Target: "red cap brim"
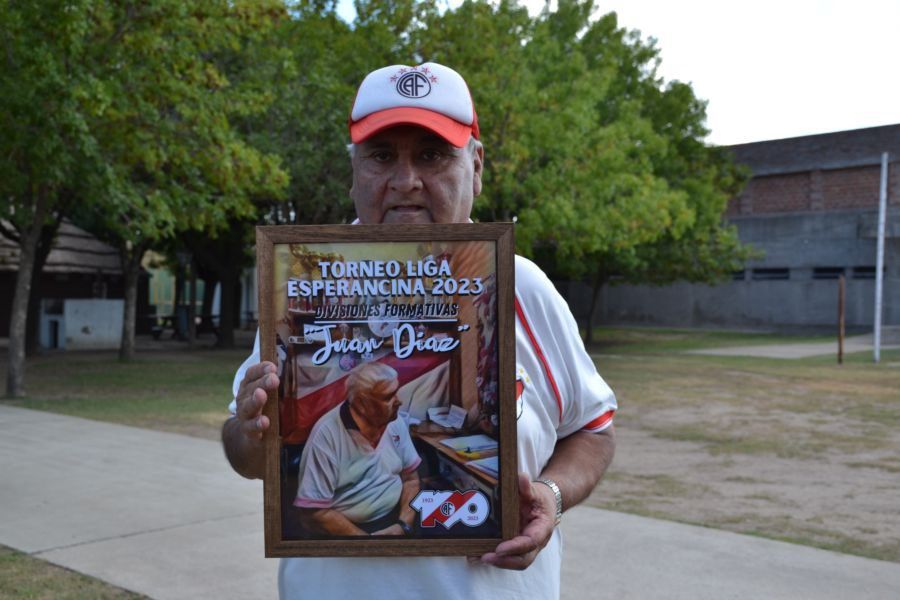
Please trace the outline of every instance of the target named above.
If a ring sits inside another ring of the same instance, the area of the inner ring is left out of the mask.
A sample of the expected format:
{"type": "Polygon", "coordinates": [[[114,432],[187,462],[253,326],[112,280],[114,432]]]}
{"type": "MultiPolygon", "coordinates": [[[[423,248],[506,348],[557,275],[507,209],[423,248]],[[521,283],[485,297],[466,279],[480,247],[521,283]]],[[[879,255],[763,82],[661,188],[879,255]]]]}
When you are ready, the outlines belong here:
{"type": "Polygon", "coordinates": [[[459,122],[441,114],[425,109],[409,107],[398,107],[384,110],[371,114],[350,125],[350,134],[352,143],[360,143],[384,129],[400,125],[413,125],[423,127],[433,132],[443,138],[455,147],[463,147],[468,143],[469,137],[473,135],[473,127],[459,122]]]}

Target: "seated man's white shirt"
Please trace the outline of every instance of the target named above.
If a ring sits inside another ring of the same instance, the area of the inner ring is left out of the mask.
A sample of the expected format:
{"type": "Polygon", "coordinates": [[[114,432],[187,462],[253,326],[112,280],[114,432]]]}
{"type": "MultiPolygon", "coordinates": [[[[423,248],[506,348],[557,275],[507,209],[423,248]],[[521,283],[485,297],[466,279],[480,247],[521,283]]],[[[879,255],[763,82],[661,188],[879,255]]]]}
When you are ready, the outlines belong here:
{"type": "Polygon", "coordinates": [[[385,516],[397,506],[402,492],[401,474],[414,471],[422,461],[415,450],[405,422],[398,418],[388,424],[376,447],[372,447],[353,421],[347,402],[343,402],[320,418],[314,427],[304,447],[299,470],[300,475],[298,491],[293,505],[306,508],[329,508],[337,510],[354,523],[366,523],[385,516]]]}
{"type": "MultiPolygon", "coordinates": [[[[516,291],[516,377],[521,391],[517,399],[518,469],[533,479],[538,477],[549,460],[559,439],[580,430],[598,432],[610,427],[617,405],[613,393],[597,372],[583,345],[574,319],[566,303],[543,272],[527,259],[517,256],[515,261],[516,291]]],[[[551,599],[559,596],[562,549],[561,533],[558,527],[547,545],[525,571],[504,570],[487,565],[470,565],[462,557],[384,558],[282,558],[279,571],[279,590],[282,600],[323,598],[346,599],[372,598],[448,600],[517,600],[522,598],[551,599]]],[[[246,369],[260,360],[257,342],[253,353],[236,373],[235,393],[246,369]]]]}

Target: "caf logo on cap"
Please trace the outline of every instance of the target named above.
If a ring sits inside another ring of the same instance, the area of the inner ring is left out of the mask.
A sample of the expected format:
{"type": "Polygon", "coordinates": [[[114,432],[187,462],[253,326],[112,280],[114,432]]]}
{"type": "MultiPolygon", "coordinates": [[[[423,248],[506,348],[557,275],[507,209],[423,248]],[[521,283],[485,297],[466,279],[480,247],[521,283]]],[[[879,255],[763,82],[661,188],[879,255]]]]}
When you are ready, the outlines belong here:
{"type": "Polygon", "coordinates": [[[416,71],[412,71],[405,74],[399,78],[396,85],[396,89],[399,94],[408,98],[422,98],[428,95],[431,91],[431,84],[426,76],[416,71]]]}

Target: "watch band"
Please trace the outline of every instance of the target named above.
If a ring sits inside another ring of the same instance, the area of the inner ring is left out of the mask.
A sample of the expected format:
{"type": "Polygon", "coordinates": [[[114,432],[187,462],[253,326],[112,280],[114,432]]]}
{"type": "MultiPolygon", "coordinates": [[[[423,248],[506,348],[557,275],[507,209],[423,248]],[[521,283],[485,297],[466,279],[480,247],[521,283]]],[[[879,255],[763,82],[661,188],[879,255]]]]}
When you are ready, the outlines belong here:
{"type": "Polygon", "coordinates": [[[561,521],[563,508],[561,491],[557,484],[552,480],[545,478],[539,478],[534,481],[544,484],[550,488],[554,495],[556,506],[555,520],[554,525],[558,525],[561,521]]]}
{"type": "Polygon", "coordinates": [[[401,519],[397,519],[397,524],[399,524],[403,531],[405,535],[409,536],[413,533],[413,529],[406,522],[401,519]]]}

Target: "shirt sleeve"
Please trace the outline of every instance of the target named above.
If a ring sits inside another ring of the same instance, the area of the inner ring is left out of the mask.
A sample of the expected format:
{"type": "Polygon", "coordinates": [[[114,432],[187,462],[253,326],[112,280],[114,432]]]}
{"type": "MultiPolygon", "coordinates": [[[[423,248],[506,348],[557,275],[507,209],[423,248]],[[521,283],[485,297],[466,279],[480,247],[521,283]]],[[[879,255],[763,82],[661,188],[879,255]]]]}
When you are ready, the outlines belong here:
{"type": "Polygon", "coordinates": [[[553,383],[554,392],[559,394],[560,419],[557,431],[559,437],[565,437],[581,430],[600,432],[610,427],[617,405],[615,395],[597,371],[593,361],[585,350],[577,324],[567,304],[546,276],[535,264],[516,256],[517,293],[521,298],[521,308],[528,327],[532,332],[553,383]]]}
{"type": "Polygon", "coordinates": [[[229,405],[229,411],[231,415],[236,415],[236,397],[241,383],[247,371],[251,366],[260,362],[260,342],[259,331],[257,328],[253,349],[251,353],[239,367],[234,375],[232,387],[233,397],[229,405]]]}
{"type": "Polygon", "coordinates": [[[332,506],[339,470],[338,460],[333,451],[328,445],[322,442],[326,441],[320,436],[309,439],[304,449],[300,467],[298,491],[293,504],[298,507],[311,508],[328,508],[332,506]]]}
{"type": "Polygon", "coordinates": [[[422,460],[416,450],[409,433],[409,429],[402,418],[397,420],[401,423],[400,432],[401,444],[400,444],[402,463],[403,461],[403,473],[409,473],[417,469],[422,460]]]}

